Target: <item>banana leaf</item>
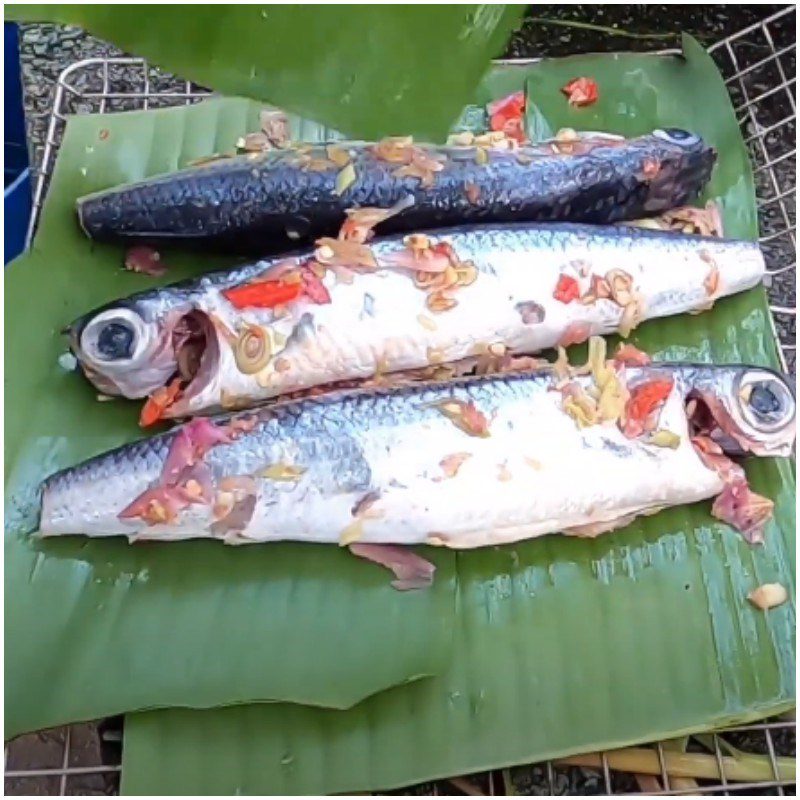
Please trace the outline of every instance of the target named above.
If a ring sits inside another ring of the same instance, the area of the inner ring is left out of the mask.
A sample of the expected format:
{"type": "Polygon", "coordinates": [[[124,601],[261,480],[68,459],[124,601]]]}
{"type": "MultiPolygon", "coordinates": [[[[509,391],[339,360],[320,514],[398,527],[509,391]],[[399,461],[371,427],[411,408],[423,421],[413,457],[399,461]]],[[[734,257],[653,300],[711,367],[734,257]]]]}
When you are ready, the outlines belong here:
{"type": "MultiPolygon", "coordinates": [[[[457,608],[453,657],[442,675],[383,692],[343,712],[283,704],[202,711],[174,710],[130,715],[126,718],[122,786],[127,794],[314,794],[385,789],[439,777],[674,736],[776,713],[794,705],[794,600],[765,614],[746,602],[746,592],[763,582],[781,581],[794,596],[795,467],[792,460],[751,459],[745,467],[756,490],[776,499],[776,513],[763,548],[750,548],[736,532],[712,519],[707,502],[667,511],[591,541],[549,536],[537,541],[456,554],[457,608]]],[[[624,55],[580,57],[495,70],[482,85],[477,102],[526,86],[541,115],[553,129],[563,126],[638,134],[657,126],[679,126],[700,133],[719,149],[720,161],[706,195],[721,202],[728,234],[751,239],[758,234],[751,168],[724,85],[711,59],[693,39],[685,39],[684,58],[624,55]],[[598,79],[601,101],[586,110],[570,110],[558,88],[580,74],[598,79]]],[[[644,324],[631,338],[660,358],[778,365],[764,292],[759,289],[719,303],[711,313],[644,324]]]]}
{"type": "Polygon", "coordinates": [[[28,5],[6,5],[6,18],[21,21],[48,21],[76,25],[158,66],[227,95],[239,95],[259,99],[308,116],[353,135],[370,139],[404,132],[442,139],[494,56],[498,55],[524,12],[525,5],[482,4],[466,5],[190,5],[28,5]]]}
{"type": "MultiPolygon", "coordinates": [[[[152,285],[151,280],[123,270],[120,248],[94,245],[77,229],[73,200],[86,192],[184,166],[190,159],[229,149],[244,132],[258,129],[259,104],[242,99],[217,99],[188,108],[70,119],[32,251],[7,267],[5,278],[5,461],[6,735],[138,709],[171,706],[209,707],[258,700],[283,700],[344,708],[379,690],[441,671],[449,660],[454,608],[454,554],[436,552],[437,580],[432,592],[402,593],[388,590],[385,572],[333,547],[288,545],[265,548],[231,548],[198,541],[172,548],[149,544],[130,546],[123,540],[37,539],[29,535],[36,525],[37,485],[48,473],[142,436],[133,402],[97,403],[95,391],[76,373],[64,371],[57,360],[67,347],[59,331],[68,322],[93,307],[152,285]]],[[[222,259],[174,252],[164,256],[172,281],[223,265],[222,259]]],[[[292,137],[319,138],[329,135],[322,127],[293,119],[292,137]]]]}

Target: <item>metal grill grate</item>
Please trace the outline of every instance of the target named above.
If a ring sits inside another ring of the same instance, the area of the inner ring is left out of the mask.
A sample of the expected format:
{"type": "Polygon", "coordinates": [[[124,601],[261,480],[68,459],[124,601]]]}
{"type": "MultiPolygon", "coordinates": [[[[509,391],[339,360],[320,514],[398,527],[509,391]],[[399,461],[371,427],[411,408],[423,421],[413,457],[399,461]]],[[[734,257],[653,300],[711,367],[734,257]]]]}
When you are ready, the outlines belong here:
{"type": "MultiPolygon", "coordinates": [[[[785,370],[795,374],[796,172],[795,40],[781,41],[775,22],[796,11],[789,7],[709,48],[725,77],[753,164],[759,201],[760,240],[768,265],[768,289],[775,333],[785,370]]],[[[648,763],[648,774],[633,775],[628,769],[632,750],[612,751],[454,779],[407,789],[403,794],[448,795],[505,795],[512,793],[564,795],[577,793],[670,795],[727,794],[750,790],[762,793],[794,794],[794,779],[776,754],[778,750],[795,752],[795,722],[782,720],[735,727],[692,740],[688,749],[712,764],[712,774],[692,785],[675,778],[681,754],[666,742],[636,748],[637,769],[648,763]],[[739,781],[733,747],[761,754],[762,780],[739,781]]],[[[210,94],[206,90],[151,68],[141,58],[94,58],[77,62],[63,71],[58,79],[45,142],[36,179],[28,241],[33,237],[68,115],[158,108],[195,102],[210,94]]],[[[13,794],[84,794],[89,775],[100,782],[91,793],[111,793],[119,786],[121,730],[113,724],[99,731],[93,726],[78,725],[30,736],[49,737],[58,753],[48,764],[16,766],[15,750],[22,742],[14,742],[6,750],[6,792],[13,794]],[[83,756],[76,752],[75,738],[88,735],[100,738],[102,746],[83,756]],[[44,781],[33,788],[30,780],[44,781]]]]}
{"type": "Polygon", "coordinates": [[[710,49],[725,78],[751,157],[755,174],[762,248],[765,254],[769,275],[767,284],[775,334],[779,342],[784,369],[794,374],[796,351],[796,101],[796,44],[793,32],[791,41],[777,41],[777,21],[795,14],[792,6],[714,45],[710,49]]]}

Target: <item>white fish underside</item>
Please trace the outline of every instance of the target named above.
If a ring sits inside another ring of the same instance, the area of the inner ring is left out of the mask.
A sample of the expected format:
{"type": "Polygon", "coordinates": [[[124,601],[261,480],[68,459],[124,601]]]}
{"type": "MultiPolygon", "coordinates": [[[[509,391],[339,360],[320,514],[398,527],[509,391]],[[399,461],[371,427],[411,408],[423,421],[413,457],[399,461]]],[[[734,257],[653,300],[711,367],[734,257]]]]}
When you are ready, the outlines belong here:
{"type": "MultiPolygon", "coordinates": [[[[191,390],[168,411],[167,416],[184,416],[224,407],[223,395],[251,403],[291,392],[342,380],[370,378],[377,373],[415,369],[478,355],[490,344],[501,343],[517,354],[534,353],[555,346],[570,328],[585,322],[587,335],[608,334],[618,330],[624,310],[610,298],[590,304],[558,302],[552,295],[561,274],[576,275],[580,269],[601,276],[617,268],[630,274],[645,303],[644,319],[707,309],[711,300],[751,288],[762,280],[765,262],[756,244],[665,234],[655,237],[625,232],[593,235],[563,226],[550,234],[532,228],[509,226],[506,232],[483,231],[431,237],[431,241],[450,240],[460,259],[473,262],[480,272],[476,281],[455,291],[456,307],[436,314],[425,307],[426,293],[415,286],[409,272],[395,268],[355,273],[351,284],[341,282],[331,270],[323,277],[332,303],[317,305],[302,301],[290,305],[290,316],[273,321],[272,311],[236,310],[216,291],[207,291],[194,305],[224,321],[235,332],[247,324],[258,324],[291,339],[259,375],[246,375],[238,369],[231,346],[221,340],[219,365],[208,382],[191,390]],[[518,304],[535,302],[545,310],[542,322],[524,322],[518,304]],[[713,264],[718,271],[718,285],[710,298],[707,282],[713,264]],[[304,314],[307,320],[301,335],[290,336],[304,314]]],[[[403,247],[398,240],[387,240],[372,247],[378,259],[403,247]]],[[[589,277],[580,278],[582,293],[588,289],[589,277]]]]}
{"type": "MultiPolygon", "coordinates": [[[[675,450],[625,438],[614,423],[581,429],[561,408],[561,395],[555,391],[504,394],[492,410],[489,437],[470,436],[436,410],[391,422],[378,418],[373,425],[344,426],[368,477],[349,481],[341,476],[353,467],[349,445],[320,450],[304,465],[301,456],[310,452],[307,439],[280,436],[261,447],[218,445],[207,458],[218,481],[224,474],[257,474],[276,462],[308,468],[296,481],[279,481],[257,476],[258,494],[254,516],[243,530],[223,537],[230,544],[287,540],[337,543],[354,524],[353,508],[368,495],[378,498],[358,518],[359,542],[404,544],[426,543],[457,548],[472,548],[515,541],[584,526],[627,522],[630,516],[711,497],[723,489],[720,477],[702,464],[689,439],[682,394],[676,387],[660,415],[659,426],[680,435],[680,444],[675,450]],[[469,453],[455,476],[447,478],[440,462],[450,455],[469,453]]],[[[139,519],[120,521],[117,513],[158,479],[162,461],[152,460],[115,472],[102,472],[45,489],[41,534],[81,533],[94,536],[120,535],[169,541],[197,537],[218,538],[209,529],[214,520],[209,505],[190,506],[171,524],[149,526],[139,519]]]]}

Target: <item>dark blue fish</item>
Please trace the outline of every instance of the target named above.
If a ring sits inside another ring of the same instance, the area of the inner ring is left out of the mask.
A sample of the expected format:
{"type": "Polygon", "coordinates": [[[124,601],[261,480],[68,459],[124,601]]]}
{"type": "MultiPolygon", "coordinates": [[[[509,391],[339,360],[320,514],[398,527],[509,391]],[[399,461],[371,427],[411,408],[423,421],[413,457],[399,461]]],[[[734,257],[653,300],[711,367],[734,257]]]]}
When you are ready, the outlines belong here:
{"type": "Polygon", "coordinates": [[[325,145],[237,156],[79,198],[76,211],[82,228],[91,239],[135,244],[195,243],[236,252],[256,252],[261,255],[337,234],[345,218],[345,210],[360,207],[388,208],[413,198],[413,205],[380,225],[382,234],[473,222],[564,221],[605,224],[655,215],[695,199],[708,181],[716,157],[714,150],[693,133],[669,128],[629,140],[607,134],[585,134],[513,149],[467,146],[391,145],[389,151],[379,143],[334,143],[335,159],[325,145]]]}

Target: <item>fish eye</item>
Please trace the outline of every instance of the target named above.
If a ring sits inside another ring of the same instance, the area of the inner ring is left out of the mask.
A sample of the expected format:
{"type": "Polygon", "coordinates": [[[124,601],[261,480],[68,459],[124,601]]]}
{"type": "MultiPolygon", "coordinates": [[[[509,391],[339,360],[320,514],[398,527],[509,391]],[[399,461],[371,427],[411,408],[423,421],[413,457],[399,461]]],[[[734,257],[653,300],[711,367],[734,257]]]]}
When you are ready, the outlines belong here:
{"type": "Polygon", "coordinates": [[[125,323],[119,322],[110,322],[101,329],[97,339],[97,349],[104,356],[111,359],[130,358],[133,352],[135,333],[133,329],[125,323]]]}
{"type": "Polygon", "coordinates": [[[100,314],[88,323],[81,334],[80,344],[83,351],[96,361],[105,362],[131,361],[140,350],[146,338],[146,329],[143,321],[139,315],[128,309],[121,308],[107,311],[100,314]]]}
{"type": "Polygon", "coordinates": [[[667,128],[663,129],[655,129],[654,136],[668,142],[685,146],[690,146],[700,142],[700,137],[690,132],[677,128],[667,128]]]}
{"type": "Polygon", "coordinates": [[[739,382],[738,393],[739,403],[743,416],[748,423],[760,431],[767,432],[779,430],[793,419],[795,411],[795,401],[788,386],[776,376],[770,373],[758,371],[744,374],[739,382]]]}

